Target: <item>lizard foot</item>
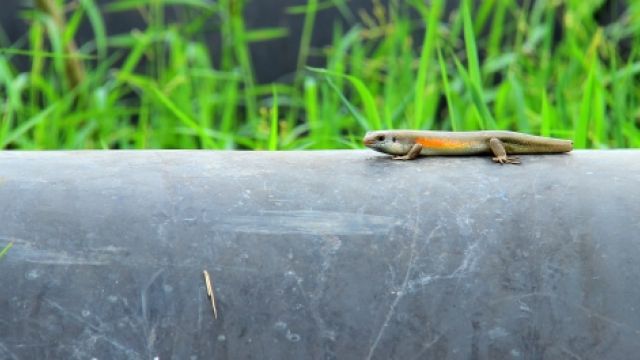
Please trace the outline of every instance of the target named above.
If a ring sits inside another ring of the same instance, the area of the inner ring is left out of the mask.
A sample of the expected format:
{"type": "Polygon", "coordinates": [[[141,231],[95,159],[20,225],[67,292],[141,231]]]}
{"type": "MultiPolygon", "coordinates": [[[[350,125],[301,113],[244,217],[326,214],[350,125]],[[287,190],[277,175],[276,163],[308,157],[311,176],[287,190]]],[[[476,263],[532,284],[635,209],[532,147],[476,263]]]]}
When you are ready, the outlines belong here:
{"type": "Polygon", "coordinates": [[[403,155],[401,156],[393,156],[392,159],[395,160],[412,160],[412,158],[407,155],[403,155]]]}
{"type": "Polygon", "coordinates": [[[497,163],[504,164],[521,164],[521,163],[518,157],[498,156],[499,157],[494,157],[492,160],[497,163]]]}

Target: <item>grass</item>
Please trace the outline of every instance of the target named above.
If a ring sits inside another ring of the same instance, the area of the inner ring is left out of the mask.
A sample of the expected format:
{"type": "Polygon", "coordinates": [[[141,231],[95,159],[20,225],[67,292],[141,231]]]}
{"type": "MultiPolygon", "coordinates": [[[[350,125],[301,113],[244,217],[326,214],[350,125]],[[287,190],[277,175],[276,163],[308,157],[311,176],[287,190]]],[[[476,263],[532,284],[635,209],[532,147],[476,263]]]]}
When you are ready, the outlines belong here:
{"type": "Polygon", "coordinates": [[[11,241],[10,243],[5,246],[5,247],[0,250],[0,259],[2,259],[12,247],[13,245],[13,243],[11,241]]]}
{"type": "Polygon", "coordinates": [[[0,33],[0,147],[4,149],[142,149],[146,148],[279,149],[358,148],[364,131],[382,128],[407,128],[449,130],[505,129],[572,139],[577,148],[640,147],[640,4],[631,2],[625,15],[603,27],[594,20],[600,1],[547,0],[525,1],[522,7],[515,0],[461,1],[457,8],[448,9],[444,0],[389,1],[387,6],[375,0],[372,12],[350,11],[345,0],[312,0],[285,10],[291,16],[299,16],[303,22],[296,73],[291,82],[263,84],[256,82],[249,45],[291,35],[288,28],[249,29],[242,14],[253,3],[241,0],[117,0],[99,8],[94,0],[73,0],[64,15],[58,0],[36,0],[37,8],[21,14],[30,25],[29,32],[12,45],[0,33]],[[147,21],[145,29],[109,35],[102,15],[117,15],[125,11],[139,11],[147,21]],[[335,6],[350,25],[337,22],[329,29],[315,24],[318,13],[335,6]],[[310,46],[314,31],[332,31],[333,43],[319,50],[310,46]],[[204,29],[214,26],[221,41],[220,51],[212,56],[204,29]],[[88,43],[76,44],[76,33],[82,23],[89,23],[95,37],[88,43]],[[168,7],[179,9],[184,21],[169,23],[163,15],[168,7]],[[307,67],[309,57],[324,57],[327,66],[321,69],[307,67]],[[17,62],[26,60],[28,71],[18,71],[17,62]]]}

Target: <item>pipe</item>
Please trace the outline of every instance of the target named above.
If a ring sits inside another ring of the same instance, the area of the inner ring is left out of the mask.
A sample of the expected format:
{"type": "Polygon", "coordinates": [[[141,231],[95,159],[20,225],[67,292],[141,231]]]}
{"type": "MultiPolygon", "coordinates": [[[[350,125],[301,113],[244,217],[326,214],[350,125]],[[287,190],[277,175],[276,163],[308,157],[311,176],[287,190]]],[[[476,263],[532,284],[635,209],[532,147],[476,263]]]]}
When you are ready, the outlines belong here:
{"type": "Polygon", "coordinates": [[[296,359],[306,358],[413,359],[592,358],[629,359],[640,351],[640,151],[577,151],[567,155],[522,156],[522,166],[496,165],[487,157],[432,157],[410,162],[390,161],[387,156],[361,151],[265,152],[154,151],[0,152],[0,247],[14,243],[0,263],[0,358],[132,359],[249,358],[296,359]],[[202,271],[208,271],[218,312],[215,320],[202,271]]]}

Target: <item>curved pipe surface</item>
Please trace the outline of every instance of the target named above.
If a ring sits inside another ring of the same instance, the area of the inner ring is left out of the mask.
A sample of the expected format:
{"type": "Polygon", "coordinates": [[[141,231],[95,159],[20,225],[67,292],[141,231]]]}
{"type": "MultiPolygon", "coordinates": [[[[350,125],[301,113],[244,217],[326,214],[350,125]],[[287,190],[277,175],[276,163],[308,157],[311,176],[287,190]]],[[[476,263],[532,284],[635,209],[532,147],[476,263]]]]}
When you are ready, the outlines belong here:
{"type": "Polygon", "coordinates": [[[122,152],[1,152],[0,160],[0,247],[12,242],[14,246],[0,262],[0,358],[162,359],[259,358],[284,359],[323,358],[396,359],[635,358],[640,350],[640,151],[578,151],[568,155],[522,156],[522,166],[498,166],[487,157],[428,158],[400,163],[367,151],[278,152],[128,151],[122,152]],[[217,302],[218,319],[214,319],[201,271],[209,271],[217,302]]]}

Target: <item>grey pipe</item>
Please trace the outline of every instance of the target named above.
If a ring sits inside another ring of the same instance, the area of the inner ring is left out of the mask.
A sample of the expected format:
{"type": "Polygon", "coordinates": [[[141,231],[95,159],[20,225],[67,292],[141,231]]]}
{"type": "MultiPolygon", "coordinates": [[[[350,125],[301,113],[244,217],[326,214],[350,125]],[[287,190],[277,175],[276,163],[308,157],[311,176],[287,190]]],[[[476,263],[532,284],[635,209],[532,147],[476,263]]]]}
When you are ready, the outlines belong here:
{"type": "Polygon", "coordinates": [[[0,160],[0,247],[12,242],[14,246],[0,262],[0,359],[250,359],[631,359],[640,354],[640,151],[581,151],[566,155],[522,156],[522,166],[498,166],[487,157],[427,158],[411,162],[397,162],[371,152],[353,151],[292,152],[228,152],[147,151],[141,152],[2,152],[0,160]],[[201,271],[211,273],[219,318],[214,320],[201,271]]]}

